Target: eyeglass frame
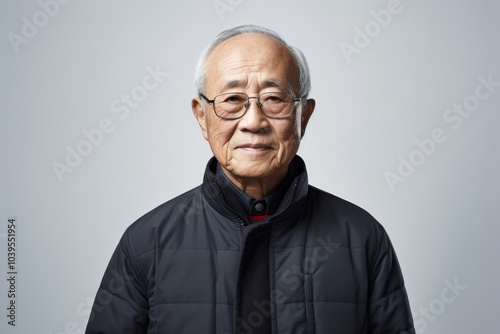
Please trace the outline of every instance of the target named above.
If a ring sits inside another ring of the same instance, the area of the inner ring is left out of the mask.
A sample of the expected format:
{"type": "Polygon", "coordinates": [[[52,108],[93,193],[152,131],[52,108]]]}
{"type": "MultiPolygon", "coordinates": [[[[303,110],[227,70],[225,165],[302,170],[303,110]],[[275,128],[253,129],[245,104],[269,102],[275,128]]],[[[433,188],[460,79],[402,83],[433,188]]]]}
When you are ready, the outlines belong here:
{"type": "Polygon", "coordinates": [[[201,98],[212,104],[213,109],[216,116],[222,119],[227,120],[234,120],[242,118],[248,110],[250,106],[250,99],[257,99],[257,105],[262,112],[265,116],[274,119],[283,119],[287,118],[292,114],[294,109],[294,105],[299,102],[302,102],[305,96],[301,97],[296,97],[289,93],[277,92],[266,92],[262,93],[257,96],[250,96],[243,92],[229,92],[227,93],[219,94],[215,96],[212,100],[208,99],[203,93],[199,93],[200,98],[201,98]],[[242,94],[247,96],[246,106],[244,111],[242,115],[238,117],[232,118],[222,117],[217,114],[215,106],[215,100],[218,96],[227,95],[231,94],[242,94]],[[288,95],[293,99],[293,104],[291,109],[290,107],[290,112],[285,116],[275,117],[277,116],[270,116],[263,111],[262,104],[260,101],[260,97],[265,94],[271,94],[276,93],[288,95]]]}

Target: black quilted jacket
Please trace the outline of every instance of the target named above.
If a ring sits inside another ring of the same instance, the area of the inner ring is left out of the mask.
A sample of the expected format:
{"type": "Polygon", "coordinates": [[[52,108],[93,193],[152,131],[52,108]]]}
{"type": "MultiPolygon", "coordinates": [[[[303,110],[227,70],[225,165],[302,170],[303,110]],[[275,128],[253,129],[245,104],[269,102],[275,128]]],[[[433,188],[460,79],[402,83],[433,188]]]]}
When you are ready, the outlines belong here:
{"type": "Polygon", "coordinates": [[[239,204],[224,185],[217,181],[214,175],[216,161],[212,158],[208,163],[202,185],[165,203],[142,217],[127,229],[113,255],[96,296],[86,333],[104,333],[207,334],[260,333],[254,328],[265,320],[270,322],[274,334],[365,334],[414,333],[412,318],[400,268],[389,238],[381,225],[365,211],[350,203],[309,185],[304,163],[297,155],[293,161],[301,172],[293,181],[276,214],[267,221],[249,225],[239,204]],[[268,241],[266,265],[269,281],[261,286],[267,287],[270,300],[258,302],[249,318],[241,320],[241,297],[245,290],[244,277],[247,273],[247,255],[263,238],[268,241]]]}

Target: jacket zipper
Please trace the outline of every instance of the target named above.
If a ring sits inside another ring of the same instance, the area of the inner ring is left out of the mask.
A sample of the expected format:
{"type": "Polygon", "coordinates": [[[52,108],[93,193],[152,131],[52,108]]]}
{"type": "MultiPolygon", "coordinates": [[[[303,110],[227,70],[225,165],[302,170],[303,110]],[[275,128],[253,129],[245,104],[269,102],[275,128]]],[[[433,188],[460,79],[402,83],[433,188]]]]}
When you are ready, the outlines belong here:
{"type": "Polygon", "coordinates": [[[219,186],[215,183],[214,184],[217,188],[222,199],[222,201],[225,207],[233,213],[237,218],[237,220],[240,226],[240,230],[243,231],[243,230],[246,226],[246,225],[243,219],[228,205],[226,201],[223,193],[219,186]]]}

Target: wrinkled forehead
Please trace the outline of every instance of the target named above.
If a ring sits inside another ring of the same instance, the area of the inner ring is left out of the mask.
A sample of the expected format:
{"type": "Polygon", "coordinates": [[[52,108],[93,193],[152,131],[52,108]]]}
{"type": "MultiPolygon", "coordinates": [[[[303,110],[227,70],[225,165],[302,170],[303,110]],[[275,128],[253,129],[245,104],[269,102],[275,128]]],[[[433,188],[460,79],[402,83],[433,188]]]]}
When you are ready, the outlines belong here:
{"type": "Polygon", "coordinates": [[[250,73],[259,74],[266,82],[281,82],[285,86],[287,90],[291,90],[295,93],[299,93],[299,70],[295,60],[286,46],[269,36],[257,33],[249,33],[235,36],[217,45],[212,51],[206,62],[206,85],[207,89],[214,85],[219,86],[223,80],[237,81],[239,75],[242,77],[250,73]]]}

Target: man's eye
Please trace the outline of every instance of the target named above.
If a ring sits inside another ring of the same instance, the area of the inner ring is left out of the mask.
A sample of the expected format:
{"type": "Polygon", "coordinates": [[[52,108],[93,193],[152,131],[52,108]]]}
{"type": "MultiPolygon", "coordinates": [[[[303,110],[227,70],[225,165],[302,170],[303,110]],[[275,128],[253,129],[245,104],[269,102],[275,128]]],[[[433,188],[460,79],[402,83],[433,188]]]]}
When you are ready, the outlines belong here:
{"type": "Polygon", "coordinates": [[[228,95],[230,96],[226,96],[223,101],[225,103],[243,103],[247,100],[246,99],[239,95],[228,95]]]}
{"type": "Polygon", "coordinates": [[[264,102],[275,103],[279,103],[284,101],[283,100],[282,96],[278,95],[265,95],[263,103],[264,102]]]}

